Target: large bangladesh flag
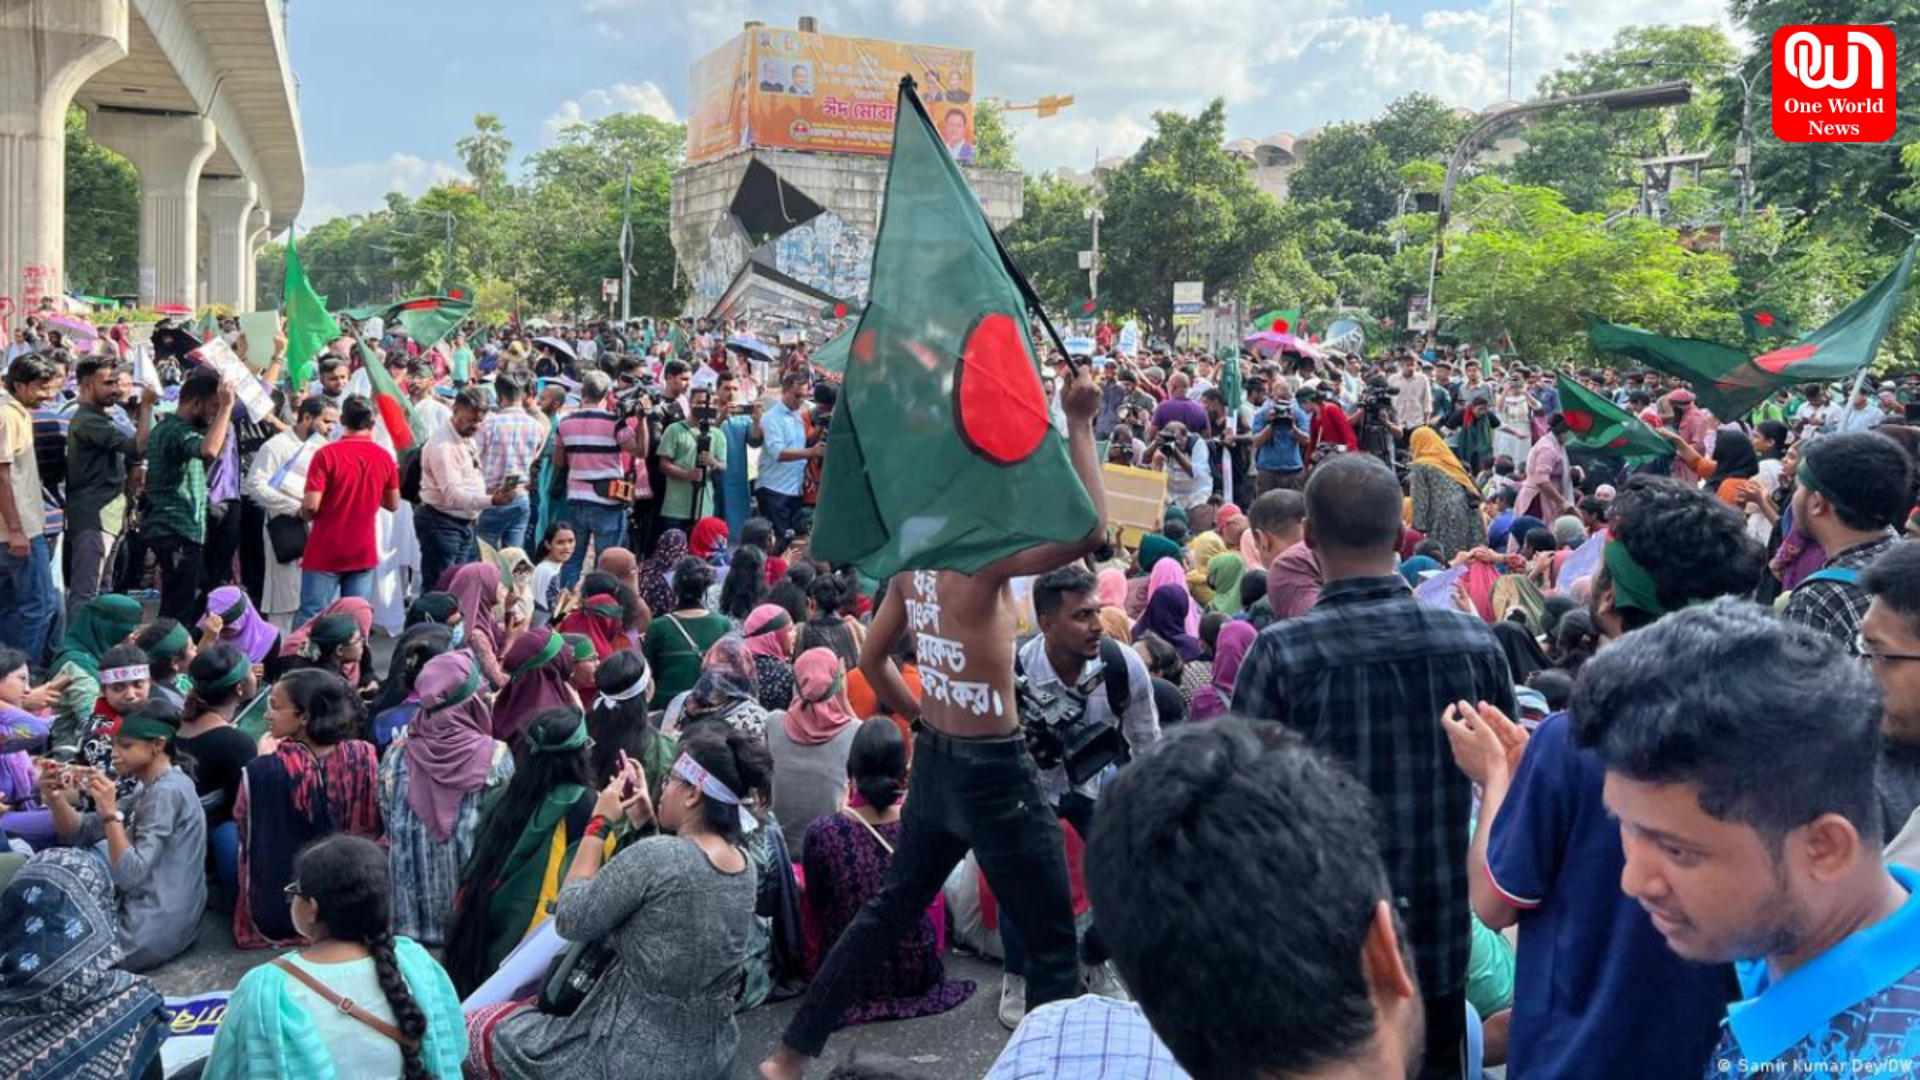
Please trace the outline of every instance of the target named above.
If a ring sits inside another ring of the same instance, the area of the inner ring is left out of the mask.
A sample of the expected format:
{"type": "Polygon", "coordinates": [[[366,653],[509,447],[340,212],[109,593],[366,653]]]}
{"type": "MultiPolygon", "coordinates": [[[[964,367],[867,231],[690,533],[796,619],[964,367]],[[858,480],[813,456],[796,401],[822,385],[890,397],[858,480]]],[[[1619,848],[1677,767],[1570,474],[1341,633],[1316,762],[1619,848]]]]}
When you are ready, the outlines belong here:
{"type": "Polygon", "coordinates": [[[1010,266],[971,191],[907,79],[901,84],[883,214],[874,246],[869,303],[852,333],[839,408],[831,425],[812,552],[834,563],[852,563],[879,580],[905,569],[948,569],[971,573],[1040,543],[1081,540],[1099,525],[1090,499],[1070,465],[1064,442],[1052,427],[1027,329],[1027,304],[1010,266]]]}
{"type": "Polygon", "coordinates": [[[1562,414],[1574,435],[1572,446],[1633,461],[1653,460],[1673,456],[1674,448],[1639,419],[1561,372],[1557,379],[1562,414]]]}
{"type": "Polygon", "coordinates": [[[1708,340],[1666,336],[1593,318],[1589,322],[1590,341],[1597,350],[1627,356],[1655,370],[1680,378],[1692,385],[1700,402],[1722,420],[1739,419],[1767,396],[1768,390],[1744,388],[1731,381],[1739,370],[1751,362],[1747,350],[1708,340]]]}
{"type": "Polygon", "coordinates": [[[356,346],[372,390],[372,403],[396,453],[401,453],[425,441],[427,435],[411,407],[410,400],[394,380],[379,357],[362,341],[356,338],[356,346]]]}
{"type": "Polygon", "coordinates": [[[377,316],[387,325],[397,323],[422,350],[429,349],[462,323],[471,313],[474,306],[473,292],[469,287],[455,285],[448,288],[444,295],[425,296],[383,305],[367,305],[342,312],[349,318],[361,322],[377,316]]]}

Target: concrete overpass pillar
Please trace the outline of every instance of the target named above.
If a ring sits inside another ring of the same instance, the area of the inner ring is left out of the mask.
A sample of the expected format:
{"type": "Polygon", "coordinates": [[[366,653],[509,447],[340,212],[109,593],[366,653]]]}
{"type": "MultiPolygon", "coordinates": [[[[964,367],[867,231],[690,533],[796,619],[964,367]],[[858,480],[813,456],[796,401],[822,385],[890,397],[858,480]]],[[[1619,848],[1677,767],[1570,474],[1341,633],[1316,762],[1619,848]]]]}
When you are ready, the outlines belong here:
{"type": "Polygon", "coordinates": [[[199,204],[208,226],[206,298],[208,303],[225,305],[238,312],[247,310],[246,282],[251,260],[250,238],[252,214],[257,198],[255,183],[243,178],[201,179],[199,190],[199,204]]]}
{"type": "Polygon", "coordinates": [[[258,252],[270,239],[270,215],[265,205],[256,205],[250,216],[247,229],[246,258],[244,273],[245,291],[245,311],[259,311],[258,288],[258,252]]]}
{"type": "Polygon", "coordinates": [[[141,207],[138,299],[141,305],[172,304],[194,305],[197,299],[198,188],[201,169],[215,147],[214,123],[199,115],[158,115],[100,110],[89,117],[89,135],[131,161],[141,177],[141,207]]]}
{"type": "Polygon", "coordinates": [[[64,148],[66,111],[79,88],[96,73],[127,55],[128,48],[128,0],[10,0],[0,4],[0,328],[13,324],[38,307],[42,296],[57,296],[64,288],[65,169],[64,148]]]}

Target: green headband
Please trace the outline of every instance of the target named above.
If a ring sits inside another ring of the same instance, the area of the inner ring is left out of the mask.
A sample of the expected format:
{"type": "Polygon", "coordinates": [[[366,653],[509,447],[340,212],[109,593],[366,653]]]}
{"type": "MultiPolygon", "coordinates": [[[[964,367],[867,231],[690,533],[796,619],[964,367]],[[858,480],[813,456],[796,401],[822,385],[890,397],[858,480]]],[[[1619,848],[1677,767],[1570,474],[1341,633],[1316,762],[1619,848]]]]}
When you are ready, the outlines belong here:
{"type": "Polygon", "coordinates": [[[179,734],[174,726],[155,716],[137,715],[122,719],[114,734],[140,740],[162,739],[171,741],[179,734]]]}
{"type": "Polygon", "coordinates": [[[1651,574],[1635,560],[1624,544],[1617,539],[1609,539],[1603,550],[1603,565],[1608,570],[1614,593],[1614,607],[1624,609],[1637,609],[1655,617],[1666,615],[1667,609],[1659,600],[1657,586],[1651,574]]]}
{"type": "Polygon", "coordinates": [[[808,704],[819,704],[831,699],[842,691],[845,681],[845,672],[841,671],[836,676],[824,694],[817,698],[807,697],[801,694],[801,700],[808,704]]]}
{"type": "Polygon", "coordinates": [[[462,685],[438,703],[426,709],[427,712],[439,712],[456,706],[474,697],[480,684],[480,670],[476,662],[470,669],[462,685]]]}
{"type": "Polygon", "coordinates": [[[529,732],[528,744],[530,753],[537,754],[555,754],[575,751],[586,746],[589,740],[586,724],[583,720],[572,729],[570,734],[556,744],[549,745],[541,743],[533,732],[529,732]]]}
{"type": "Polygon", "coordinates": [[[560,654],[565,643],[561,635],[551,634],[546,645],[540,652],[511,671],[509,676],[515,678],[526,674],[553,660],[560,654]]]}
{"type": "Polygon", "coordinates": [[[223,623],[230,626],[245,615],[248,610],[248,601],[244,593],[234,604],[219,614],[223,623]]]}
{"type": "Polygon", "coordinates": [[[756,637],[790,628],[793,624],[791,613],[783,611],[781,613],[769,619],[747,636],[756,637]]]}
{"type": "Polygon", "coordinates": [[[575,663],[579,663],[598,659],[597,648],[591,638],[584,635],[563,635],[571,640],[572,658],[575,663]]]}
{"type": "Polygon", "coordinates": [[[239,684],[251,670],[251,662],[242,654],[240,662],[227,672],[212,680],[199,684],[201,689],[212,691],[225,689],[239,684]]]}
{"type": "Polygon", "coordinates": [[[184,624],[177,624],[147,651],[150,660],[167,660],[181,655],[191,643],[191,637],[184,624]]]}

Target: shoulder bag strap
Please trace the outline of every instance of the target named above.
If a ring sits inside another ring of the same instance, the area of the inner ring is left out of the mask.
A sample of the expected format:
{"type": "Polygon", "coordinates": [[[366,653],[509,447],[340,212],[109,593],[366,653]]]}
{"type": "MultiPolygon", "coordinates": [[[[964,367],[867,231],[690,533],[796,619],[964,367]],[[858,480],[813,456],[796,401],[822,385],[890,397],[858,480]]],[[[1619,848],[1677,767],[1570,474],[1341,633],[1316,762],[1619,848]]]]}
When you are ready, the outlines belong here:
{"type": "Polygon", "coordinates": [[[665,617],[665,621],[669,623],[676,629],[691,651],[697,656],[701,656],[702,652],[685,628],[680,622],[676,616],[669,615],[665,617]]]}
{"type": "Polygon", "coordinates": [[[338,994],[310,973],[284,957],[280,957],[272,961],[275,965],[296,979],[336,1009],[369,1027],[403,1047],[411,1048],[415,1045],[396,1027],[369,1013],[353,1001],[338,994]]]}
{"type": "Polygon", "coordinates": [[[841,814],[858,823],[880,844],[890,857],[894,854],[894,848],[878,831],[876,827],[868,822],[850,807],[844,807],[840,809],[841,814]]]}

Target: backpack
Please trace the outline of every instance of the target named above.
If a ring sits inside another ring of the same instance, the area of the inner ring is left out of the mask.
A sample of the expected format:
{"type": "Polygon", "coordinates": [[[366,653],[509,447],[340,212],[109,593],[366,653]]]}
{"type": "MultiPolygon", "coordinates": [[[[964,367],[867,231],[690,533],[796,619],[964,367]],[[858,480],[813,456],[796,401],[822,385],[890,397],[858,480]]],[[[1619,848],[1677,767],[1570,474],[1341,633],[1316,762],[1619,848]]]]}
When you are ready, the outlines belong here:
{"type": "Polygon", "coordinates": [[[1836,567],[1828,567],[1810,574],[1801,581],[1802,585],[1818,581],[1827,581],[1849,586],[1853,586],[1857,584],[1860,572],[1852,569],[1836,567]]]}

